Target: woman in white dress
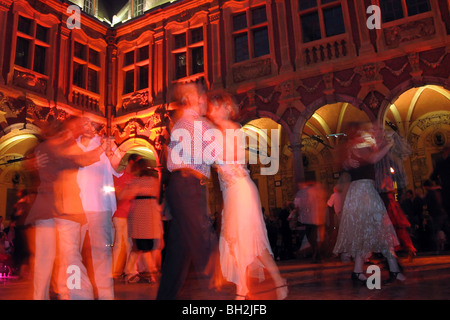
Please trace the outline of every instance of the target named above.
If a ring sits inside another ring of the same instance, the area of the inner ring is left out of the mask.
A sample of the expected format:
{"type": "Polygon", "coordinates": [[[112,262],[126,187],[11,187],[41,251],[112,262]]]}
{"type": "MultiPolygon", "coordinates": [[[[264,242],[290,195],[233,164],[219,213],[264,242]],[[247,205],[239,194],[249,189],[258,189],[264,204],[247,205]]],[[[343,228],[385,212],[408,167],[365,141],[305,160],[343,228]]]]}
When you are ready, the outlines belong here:
{"type": "Polygon", "coordinates": [[[238,138],[236,143],[233,135],[226,135],[226,131],[235,133],[238,135],[243,133],[239,125],[232,120],[239,110],[230,95],[224,93],[210,98],[208,109],[208,117],[219,129],[222,133],[224,141],[224,148],[223,163],[216,165],[223,197],[222,225],[219,243],[221,269],[225,279],[236,284],[236,299],[245,299],[249,293],[248,281],[250,276],[257,278],[260,281],[264,280],[264,270],[268,271],[275,285],[274,290],[278,299],[286,299],[288,291],[286,281],[281,276],[273,257],[263,217],[259,194],[255,184],[251,179],[243,161],[237,161],[238,159],[245,160],[245,155],[244,145],[239,144],[242,140],[238,138]],[[239,149],[243,152],[235,152],[239,149]],[[238,158],[239,154],[244,156],[238,158]]]}

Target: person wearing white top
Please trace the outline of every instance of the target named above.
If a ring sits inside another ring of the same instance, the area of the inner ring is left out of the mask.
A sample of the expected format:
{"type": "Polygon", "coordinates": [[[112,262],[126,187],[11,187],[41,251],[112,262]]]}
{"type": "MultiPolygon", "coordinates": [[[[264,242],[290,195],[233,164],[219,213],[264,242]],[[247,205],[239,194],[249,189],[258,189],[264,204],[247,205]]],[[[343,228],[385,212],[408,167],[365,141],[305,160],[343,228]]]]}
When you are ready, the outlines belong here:
{"type": "MultiPolygon", "coordinates": [[[[87,220],[86,226],[82,232],[82,240],[88,230],[92,261],[94,272],[95,285],[97,289],[99,300],[109,300],[114,299],[114,285],[112,274],[112,254],[113,234],[112,215],[116,210],[117,206],[114,188],[113,176],[120,177],[121,175],[112,166],[110,158],[104,153],[100,156],[100,161],[79,169],[77,179],[83,208],[85,212],[87,220]]],[[[84,133],[76,140],[81,149],[86,152],[96,148],[101,144],[101,137],[95,134],[95,130],[89,119],[85,119],[84,126],[84,133]]]]}

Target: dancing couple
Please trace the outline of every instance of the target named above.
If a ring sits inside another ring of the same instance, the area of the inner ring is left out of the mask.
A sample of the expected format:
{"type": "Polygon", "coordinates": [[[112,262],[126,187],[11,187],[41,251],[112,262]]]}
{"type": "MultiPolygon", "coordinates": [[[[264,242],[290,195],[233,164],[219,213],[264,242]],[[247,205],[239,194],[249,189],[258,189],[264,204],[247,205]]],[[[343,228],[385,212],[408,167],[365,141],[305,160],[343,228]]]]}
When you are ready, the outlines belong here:
{"type": "MultiPolygon", "coordinates": [[[[238,113],[237,107],[230,95],[223,93],[208,99],[205,93],[195,84],[187,84],[177,88],[176,95],[181,113],[171,129],[172,133],[181,130],[189,133],[192,138],[191,148],[184,148],[181,155],[172,155],[174,148],[181,142],[172,136],[167,155],[167,166],[171,174],[166,193],[167,201],[172,217],[161,280],[157,298],[165,300],[176,299],[186,277],[191,262],[198,272],[204,273],[208,270],[218,253],[221,272],[224,278],[236,285],[236,299],[245,299],[249,297],[250,291],[249,286],[250,278],[256,276],[261,282],[264,278],[264,270],[269,274],[274,284],[273,291],[278,299],[286,299],[288,291],[286,281],[281,277],[270,247],[264,222],[258,191],[241,161],[237,161],[235,150],[243,149],[244,145],[236,145],[235,139],[239,143],[242,139],[222,135],[225,141],[214,141],[206,143],[203,134],[210,129],[217,129],[224,133],[229,128],[241,133],[240,126],[232,120],[238,113]],[[218,243],[207,212],[206,181],[210,176],[210,168],[213,163],[217,168],[220,185],[223,196],[223,205],[221,232],[218,243]],[[202,130],[195,130],[194,122],[202,124],[202,130]],[[195,152],[198,145],[202,146],[201,152],[195,152]],[[215,151],[210,153],[204,152],[206,148],[215,151]],[[173,159],[185,159],[181,163],[173,159]]],[[[209,278],[215,276],[210,273],[209,278]]]]}

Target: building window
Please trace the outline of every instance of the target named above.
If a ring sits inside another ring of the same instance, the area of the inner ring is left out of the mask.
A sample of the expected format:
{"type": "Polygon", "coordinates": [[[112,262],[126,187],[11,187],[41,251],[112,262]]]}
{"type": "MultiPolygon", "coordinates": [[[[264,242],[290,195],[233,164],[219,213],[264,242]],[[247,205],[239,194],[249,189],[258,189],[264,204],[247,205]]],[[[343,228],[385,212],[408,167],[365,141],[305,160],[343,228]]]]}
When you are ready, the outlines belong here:
{"type": "Polygon", "coordinates": [[[340,1],[332,0],[298,0],[300,20],[302,32],[302,41],[305,43],[345,33],[345,28],[342,7],[340,1]]]}
{"type": "Polygon", "coordinates": [[[174,75],[175,79],[179,79],[204,72],[204,50],[203,27],[190,29],[183,33],[174,35],[173,40],[173,48],[172,52],[174,59],[174,75]]]}
{"type": "Polygon", "coordinates": [[[75,41],[74,44],[73,75],[72,83],[76,86],[80,88],[85,89],[94,93],[99,93],[99,75],[101,67],[100,60],[100,53],[94,49],[88,46],[75,41]]]}
{"type": "Polygon", "coordinates": [[[124,74],[124,80],[123,93],[125,94],[132,93],[139,90],[145,89],[149,87],[149,47],[150,46],[146,45],[125,53],[124,58],[123,70],[124,74]]]}
{"type": "Polygon", "coordinates": [[[144,1],[142,0],[134,0],[133,3],[133,17],[135,17],[143,14],[144,10],[144,1]]]}
{"type": "Polygon", "coordinates": [[[84,2],[83,11],[84,11],[89,14],[94,15],[95,11],[95,0],[84,0],[84,2]]]}
{"type": "Polygon", "coordinates": [[[29,69],[41,74],[46,74],[46,64],[48,51],[50,47],[49,40],[49,28],[36,23],[36,21],[23,17],[19,15],[16,44],[15,59],[15,65],[28,69],[29,69]]]}
{"type": "Polygon", "coordinates": [[[382,18],[382,22],[388,22],[396,20],[401,19],[407,16],[413,16],[422,13],[427,12],[431,10],[429,0],[379,0],[382,18]]]}
{"type": "Polygon", "coordinates": [[[237,14],[233,16],[233,31],[234,53],[234,61],[239,62],[269,54],[270,52],[266,6],[261,6],[263,7],[253,8],[248,11],[237,14]]]}

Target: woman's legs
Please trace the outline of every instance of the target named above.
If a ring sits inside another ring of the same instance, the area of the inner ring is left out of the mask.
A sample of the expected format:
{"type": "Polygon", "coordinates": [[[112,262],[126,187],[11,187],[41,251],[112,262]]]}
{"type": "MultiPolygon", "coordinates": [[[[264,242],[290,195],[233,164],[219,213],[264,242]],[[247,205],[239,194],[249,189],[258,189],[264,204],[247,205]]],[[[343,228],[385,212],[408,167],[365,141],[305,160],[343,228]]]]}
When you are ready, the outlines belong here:
{"type": "Polygon", "coordinates": [[[391,276],[392,280],[396,280],[395,279],[402,281],[404,281],[407,279],[406,278],[401,271],[397,260],[395,256],[391,253],[387,255],[386,254],[386,259],[387,259],[391,276]]]}
{"type": "Polygon", "coordinates": [[[366,255],[362,254],[357,254],[354,258],[354,268],[353,272],[354,274],[355,280],[359,280],[363,281],[367,280],[367,278],[364,274],[363,266],[366,258],[366,255]]]}
{"type": "Polygon", "coordinates": [[[262,254],[258,257],[265,267],[271,276],[275,283],[277,296],[278,300],[282,300],[286,298],[288,294],[288,290],[287,285],[285,279],[281,277],[278,267],[274,261],[272,256],[266,248],[262,254]]]}
{"type": "Polygon", "coordinates": [[[137,262],[140,255],[140,253],[137,249],[135,239],[133,239],[133,245],[128,257],[126,261],[125,269],[124,270],[126,276],[125,277],[126,282],[130,282],[131,283],[139,281],[138,272],[137,262]]]}

